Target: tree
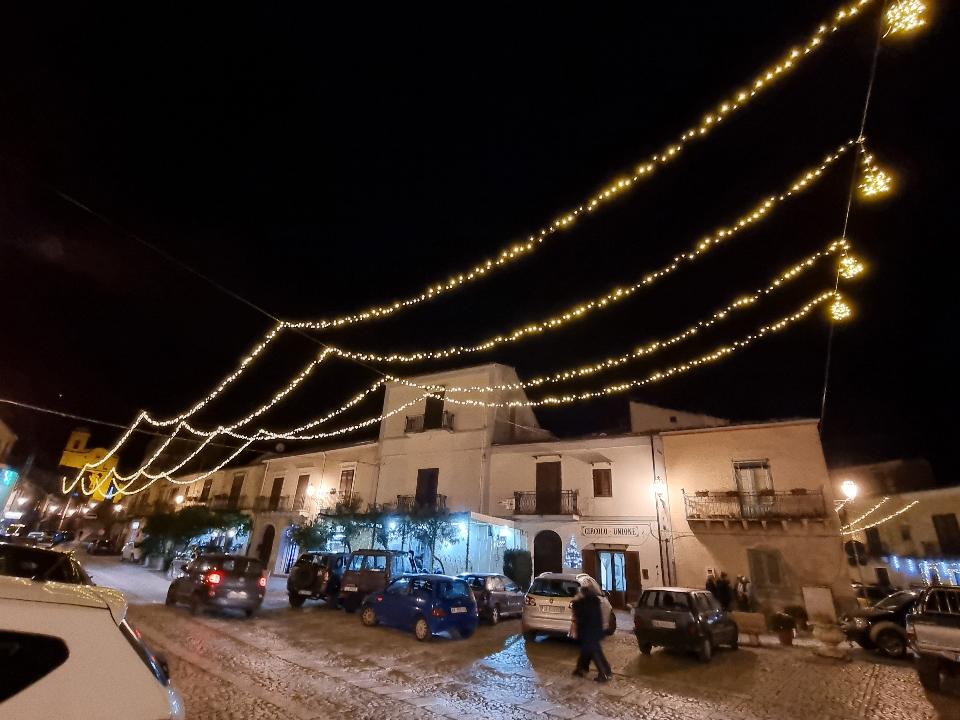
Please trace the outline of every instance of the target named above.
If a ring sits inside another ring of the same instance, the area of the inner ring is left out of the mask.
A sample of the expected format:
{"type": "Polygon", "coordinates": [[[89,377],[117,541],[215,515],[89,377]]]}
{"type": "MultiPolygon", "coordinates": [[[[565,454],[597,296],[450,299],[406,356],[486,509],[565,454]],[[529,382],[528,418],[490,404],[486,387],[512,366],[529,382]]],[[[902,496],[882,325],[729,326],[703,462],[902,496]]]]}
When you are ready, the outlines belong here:
{"type": "Polygon", "coordinates": [[[328,543],[333,534],[333,525],[328,519],[318,514],[312,521],[295,525],[291,528],[290,537],[302,550],[309,551],[326,549],[328,543]]]}
{"type": "Polygon", "coordinates": [[[577,543],[575,535],[571,535],[570,540],[565,551],[565,565],[570,568],[577,569],[582,568],[582,555],[579,547],[577,543]]]}
{"type": "Polygon", "coordinates": [[[430,553],[430,561],[426,567],[430,570],[435,569],[436,559],[436,545],[438,541],[453,543],[459,541],[459,530],[452,521],[452,516],[448,511],[429,508],[418,508],[410,516],[412,536],[429,549],[430,553]]]}

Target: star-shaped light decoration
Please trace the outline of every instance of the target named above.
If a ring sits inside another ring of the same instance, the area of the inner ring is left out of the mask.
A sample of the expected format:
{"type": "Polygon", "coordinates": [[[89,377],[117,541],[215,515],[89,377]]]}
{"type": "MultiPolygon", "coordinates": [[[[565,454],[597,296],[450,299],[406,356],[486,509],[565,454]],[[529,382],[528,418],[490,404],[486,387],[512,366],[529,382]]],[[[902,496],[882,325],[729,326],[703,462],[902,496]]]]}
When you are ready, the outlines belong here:
{"type": "Polygon", "coordinates": [[[845,279],[852,279],[861,274],[864,270],[864,265],[859,259],[852,255],[844,255],[839,262],[839,274],[845,279]]]}
{"type": "Polygon", "coordinates": [[[872,155],[866,155],[863,160],[863,174],[858,189],[862,197],[870,199],[885,195],[891,191],[893,180],[890,174],[889,174],[876,164],[872,155]]]}
{"type": "Polygon", "coordinates": [[[925,3],[920,0],[896,0],[888,9],[885,16],[887,27],[884,37],[900,33],[906,33],[926,25],[925,13],[927,9],[925,3]]]}
{"type": "Polygon", "coordinates": [[[838,295],[833,303],[829,307],[830,314],[832,319],[837,322],[844,321],[850,318],[852,314],[852,308],[838,295]]]}

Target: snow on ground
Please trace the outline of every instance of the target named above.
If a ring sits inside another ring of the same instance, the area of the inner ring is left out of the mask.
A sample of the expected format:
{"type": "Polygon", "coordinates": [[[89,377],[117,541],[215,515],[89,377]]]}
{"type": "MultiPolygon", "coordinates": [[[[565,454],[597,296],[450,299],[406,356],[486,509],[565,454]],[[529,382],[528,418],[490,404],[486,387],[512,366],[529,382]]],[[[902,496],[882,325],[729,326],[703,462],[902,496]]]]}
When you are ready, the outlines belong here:
{"type": "Polygon", "coordinates": [[[629,632],[619,632],[604,644],[616,677],[606,685],[571,676],[577,649],[571,641],[546,639],[527,644],[519,633],[519,620],[506,620],[497,626],[482,626],[470,640],[437,639],[419,644],[410,633],[379,627],[362,627],[359,616],[329,609],[316,602],[294,610],[286,604],[283,578],[272,578],[265,607],[251,620],[227,613],[191,617],[185,608],[168,608],[162,604],[169,581],[154,571],[119,563],[117,558],[82,558],[97,582],[124,590],[132,602],[130,618],[156,650],[165,653],[170,663],[174,683],[185,697],[189,717],[210,720],[241,718],[457,718],[532,719],[627,717],[673,720],[783,720],[816,718],[820,720],[955,720],[960,717],[960,698],[927,694],[922,690],[910,662],[885,663],[860,650],[848,664],[816,657],[806,648],[745,648],[718,652],[711,664],[700,664],[690,657],[660,651],[641,657],[629,632]]]}

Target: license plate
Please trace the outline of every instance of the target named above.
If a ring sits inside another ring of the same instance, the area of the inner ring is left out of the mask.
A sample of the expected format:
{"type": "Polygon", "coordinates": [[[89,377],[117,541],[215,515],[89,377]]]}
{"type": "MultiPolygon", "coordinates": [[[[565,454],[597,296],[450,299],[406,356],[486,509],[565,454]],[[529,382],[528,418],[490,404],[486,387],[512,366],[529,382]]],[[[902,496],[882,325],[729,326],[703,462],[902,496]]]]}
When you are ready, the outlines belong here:
{"type": "Polygon", "coordinates": [[[359,588],[355,585],[346,585],[343,587],[343,591],[348,592],[357,592],[359,588]]]}
{"type": "Polygon", "coordinates": [[[652,620],[653,627],[665,629],[676,629],[676,621],[652,620]]]}
{"type": "Polygon", "coordinates": [[[299,593],[301,595],[308,596],[312,594],[313,593],[309,590],[300,590],[299,593]]]}
{"type": "Polygon", "coordinates": [[[451,613],[466,613],[468,608],[464,607],[454,607],[452,608],[451,609],[451,613]]]}
{"type": "Polygon", "coordinates": [[[227,596],[228,599],[246,599],[247,595],[246,591],[228,591],[227,596]]]}
{"type": "Polygon", "coordinates": [[[566,612],[568,608],[561,606],[553,606],[549,605],[544,607],[545,611],[549,613],[561,614],[566,612]]]}

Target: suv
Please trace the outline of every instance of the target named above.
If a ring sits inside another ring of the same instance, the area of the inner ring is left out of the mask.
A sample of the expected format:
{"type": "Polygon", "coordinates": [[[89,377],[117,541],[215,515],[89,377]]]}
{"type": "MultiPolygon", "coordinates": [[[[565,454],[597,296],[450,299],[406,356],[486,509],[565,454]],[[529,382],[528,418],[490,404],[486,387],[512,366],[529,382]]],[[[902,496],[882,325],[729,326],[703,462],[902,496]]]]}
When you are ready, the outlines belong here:
{"type": "Polygon", "coordinates": [[[635,633],[641,652],[646,655],[650,655],[653,645],[696,652],[702,662],[710,661],[715,646],[725,644],[734,649],[738,649],[739,631],[738,626],[709,591],[687,588],[670,587],[666,588],[652,588],[644,591],[634,612],[635,633]]]}
{"type": "Polygon", "coordinates": [[[905,620],[919,594],[917,591],[901,591],[892,593],[871,607],[855,611],[842,619],[841,624],[847,639],[856,643],[866,649],[879,649],[882,654],[892,658],[901,658],[907,653],[907,643],[905,620]]]}
{"type": "Polygon", "coordinates": [[[301,607],[307,599],[322,599],[335,606],[340,592],[341,578],[351,556],[343,553],[309,552],[301,555],[296,562],[288,577],[287,586],[289,602],[292,607],[301,607]]]}
{"type": "Polygon", "coordinates": [[[598,584],[590,575],[583,573],[565,573],[545,572],[535,578],[524,598],[524,606],[522,614],[522,629],[525,639],[531,641],[541,634],[564,636],[569,633],[572,621],[572,601],[583,587],[590,586],[600,598],[605,635],[612,635],[616,629],[616,618],[606,592],[601,590],[598,584]]]}
{"type": "Polygon", "coordinates": [[[918,658],[917,668],[919,679],[923,687],[930,690],[939,690],[945,675],[953,676],[960,672],[960,588],[938,586],[923,590],[915,603],[913,611],[906,619],[906,631],[910,649],[918,658]]]}
{"type": "Polygon", "coordinates": [[[524,604],[524,594],[516,583],[503,575],[492,573],[461,573],[458,577],[467,581],[475,598],[481,617],[496,625],[503,616],[522,616],[524,604]]]}
{"type": "Polygon", "coordinates": [[[341,579],[341,588],[338,600],[347,612],[353,612],[358,608],[365,597],[371,593],[382,592],[392,580],[406,573],[415,572],[408,554],[401,552],[382,550],[365,549],[353,552],[341,579]]]}
{"type": "Polygon", "coordinates": [[[61,718],[121,717],[131,719],[184,718],[184,702],[170,683],[166,663],[151,652],[126,620],[127,601],[117,590],[54,582],[39,584],[17,577],[0,577],[0,665],[3,675],[0,685],[0,706],[5,717],[29,720],[61,718]],[[109,678],[109,692],[97,691],[92,672],[103,678],[109,678]]]}

